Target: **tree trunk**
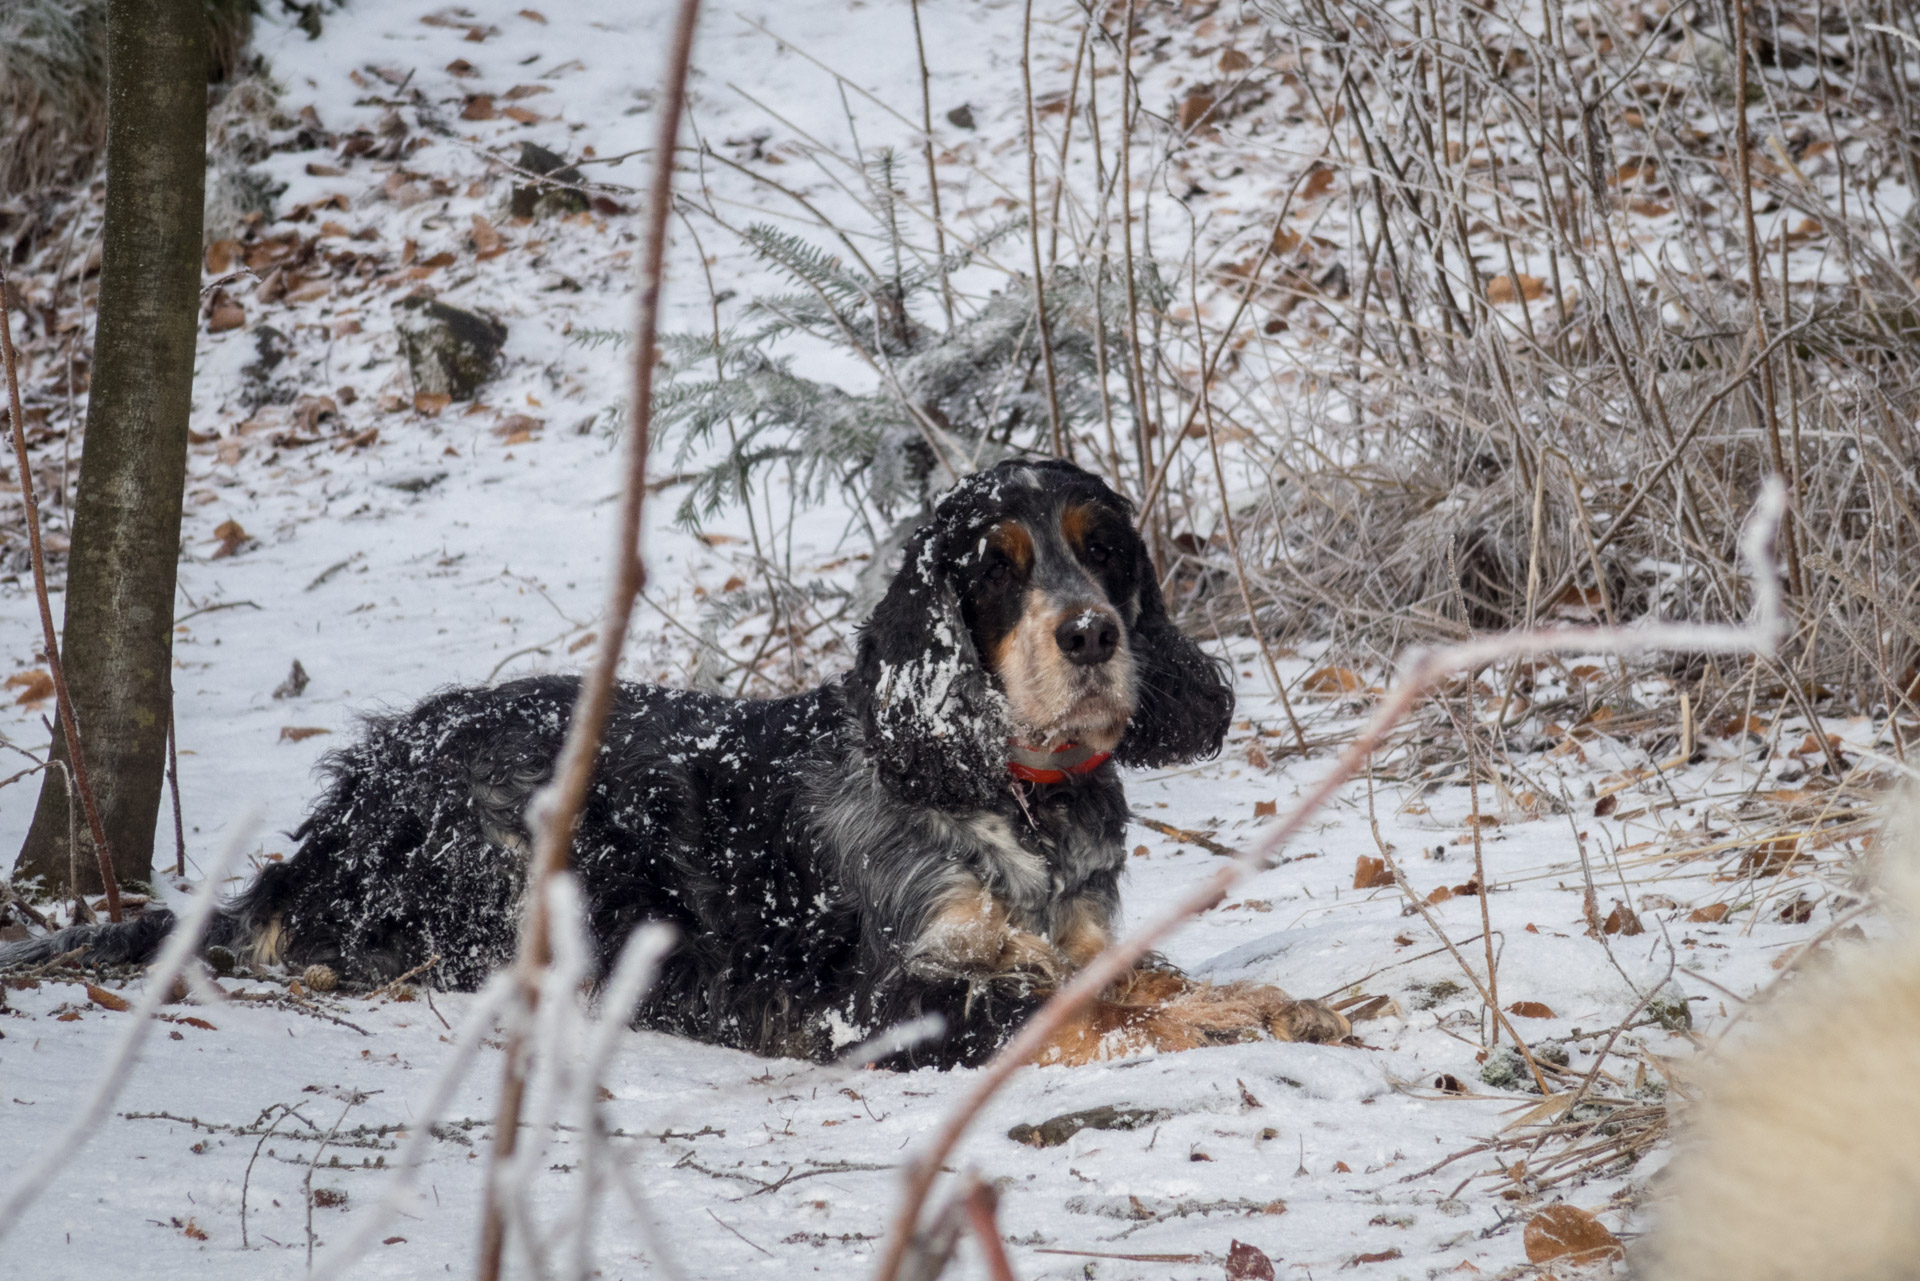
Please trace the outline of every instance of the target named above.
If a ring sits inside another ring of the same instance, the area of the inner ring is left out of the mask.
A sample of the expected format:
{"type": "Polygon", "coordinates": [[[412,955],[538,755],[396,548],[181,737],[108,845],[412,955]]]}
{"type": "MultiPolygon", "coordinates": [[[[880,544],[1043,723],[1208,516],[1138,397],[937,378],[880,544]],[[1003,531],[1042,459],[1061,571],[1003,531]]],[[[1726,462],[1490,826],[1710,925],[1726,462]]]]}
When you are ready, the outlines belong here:
{"type": "MultiPolygon", "coordinates": [[[[110,0],[106,222],[91,385],[69,561],[62,652],[82,743],[120,885],[148,883],[164,774],[170,703],[172,623],[198,319],[205,169],[208,31],[204,0],[110,0]]],[[[72,821],[62,771],[48,770],[15,876],[39,876],[47,889],[67,886],[74,868],[85,892],[100,888],[86,822],[72,821]],[[68,834],[76,829],[81,849],[70,850],[68,834]]],[[[67,743],[56,733],[55,757],[66,759],[67,743]]]]}

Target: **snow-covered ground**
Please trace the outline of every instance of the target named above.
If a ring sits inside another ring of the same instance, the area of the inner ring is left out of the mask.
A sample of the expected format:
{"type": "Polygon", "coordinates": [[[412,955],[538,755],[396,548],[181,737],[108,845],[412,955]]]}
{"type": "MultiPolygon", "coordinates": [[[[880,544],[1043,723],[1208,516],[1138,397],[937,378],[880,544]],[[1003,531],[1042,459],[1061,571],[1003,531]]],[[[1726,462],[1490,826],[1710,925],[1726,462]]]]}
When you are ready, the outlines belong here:
{"type": "MultiPolygon", "coordinates": [[[[242,824],[258,823],[250,857],[280,855],[313,790],[311,767],[368,710],[407,704],[440,685],[576,666],[602,600],[620,453],[604,427],[630,382],[621,350],[569,341],[569,332],[630,326],[637,197],[573,219],[514,226],[504,210],[512,178],[488,161],[523,139],[602,158],[645,147],[671,5],[577,0],[538,13],[498,0],[453,9],[407,0],[326,12],[320,40],[269,14],[258,36],[290,117],[307,106],[336,137],[393,119],[424,143],[396,165],[283,150],[262,165],[288,186],[280,210],[342,198],[286,228],[380,262],[268,307],[235,286],[249,324],[202,341],[176,649],[181,780],[189,876],[242,824]],[[477,404],[416,413],[388,307],[420,283],[507,320],[507,370],[477,404]],[[301,424],[300,402],[249,404],[265,322],[290,337],[268,383],[334,399],[337,417],[301,424]],[[477,93],[533,117],[461,118],[477,93]],[[275,696],[296,660],[312,679],[301,694],[275,696]]],[[[1426,1172],[1534,1108],[1539,1095],[1482,1082],[1485,1007],[1431,926],[1393,887],[1355,890],[1356,865],[1389,844],[1421,895],[1470,881],[1478,831],[1489,894],[1441,896],[1431,919],[1484,976],[1483,908],[1492,926],[1500,1002],[1529,1041],[1559,1040],[1579,1072],[1648,992],[1678,993],[1708,1036],[1791,948],[1833,924],[1831,900],[1781,913],[1820,880],[1733,875],[1755,795],[1782,792],[1805,758],[1699,734],[1694,764],[1643,741],[1680,725],[1594,725],[1541,737],[1502,768],[1527,785],[1480,791],[1477,829],[1464,779],[1406,773],[1350,786],[1276,867],[1173,939],[1170,959],[1203,977],[1274,982],[1303,997],[1389,997],[1354,1049],[1262,1043],[1023,1074],[993,1103],[954,1163],[1001,1185],[1000,1218],[1020,1277],[1219,1277],[1233,1241],[1257,1245],[1285,1276],[1495,1274],[1525,1263],[1519,1226],[1540,1198],[1483,1152],[1426,1172]],[[1010,1140],[1008,1128],[1106,1104],[1163,1113],[1135,1130],[1089,1130],[1044,1150],[1010,1140]],[[1623,908],[1645,929],[1593,937],[1583,914],[1590,878],[1601,917],[1623,908]],[[1689,920],[1695,908],[1736,905],[1719,923],[1689,920]]],[[[414,1127],[471,996],[174,1004],[108,1118],[2,1246],[10,1276],[298,1277],[373,1211],[402,1127],[414,1127]]],[[[656,1218],[653,1238],[617,1198],[600,1214],[595,1275],[780,1276],[867,1271],[897,1200],[901,1166],[972,1074],[843,1072],[634,1032],[621,1036],[603,1112],[656,1218]]],[[[916,146],[919,84],[906,6],[822,0],[761,10],[711,9],[696,52],[694,127],[723,154],[765,157],[808,137],[832,147],[916,146]],[[843,95],[817,57],[871,93],[843,95]]],[[[925,4],[935,121],[967,104],[978,129],[941,126],[948,208],[992,210],[1018,180],[1020,5],[925,4]]],[[[11,1171],[55,1137],[92,1086],[128,1018],[67,981],[7,990],[0,1042],[0,1143],[11,1171]]],[[[1238,845],[1332,761],[1279,755],[1286,724],[1252,653],[1236,653],[1242,718],[1220,761],[1128,780],[1136,811],[1167,826],[1238,845]]],[[[451,1100],[415,1194],[353,1275],[411,1277],[470,1269],[500,1064],[489,1043],[451,1100]]],[[[694,607],[740,575],[745,517],[723,513],[698,537],[671,525],[672,488],[651,508],[646,547],[653,585],[626,668],[632,679],[689,680],[694,607]]],[[[672,250],[668,329],[711,323],[702,254],[719,290],[762,280],[737,243],[679,235],[672,250]]],[[[1218,864],[1200,844],[1140,826],[1126,896],[1137,921],[1218,864]]],[[[1620,1035],[1604,1065],[1617,1095],[1656,1091],[1693,1049],[1687,1034],[1646,1022],[1620,1035]]],[[[831,505],[791,517],[795,575],[850,576],[868,544],[831,505]]],[[[793,217],[794,204],[690,155],[683,167],[743,220],[793,217]]],[[[1658,1157],[1548,1192],[1632,1229],[1628,1192],[1658,1157]]],[[[40,641],[30,596],[16,583],[0,599],[0,664],[27,671],[40,641]]],[[[1051,86],[1070,66],[1078,10],[1040,5],[1035,72],[1051,86]]],[[[1352,729],[1365,700],[1295,691],[1316,740],[1352,729]]],[[[582,1139],[549,1132],[540,1205],[565,1204],[582,1139]]],[[[32,781],[0,789],[0,848],[16,849],[31,816],[32,781]]],[[[831,216],[851,216],[853,197],[794,159],[791,182],[831,216]]],[[[42,704],[0,708],[0,734],[26,747],[43,745],[42,704]]],[[[1876,726],[1831,724],[1849,749],[1872,748],[1876,726]]],[[[642,160],[589,173],[637,187],[642,160]]],[[[1294,682],[1316,664],[1286,655],[1281,674],[1294,682]]],[[[285,989],[230,981],[234,995],[285,989]]]]}

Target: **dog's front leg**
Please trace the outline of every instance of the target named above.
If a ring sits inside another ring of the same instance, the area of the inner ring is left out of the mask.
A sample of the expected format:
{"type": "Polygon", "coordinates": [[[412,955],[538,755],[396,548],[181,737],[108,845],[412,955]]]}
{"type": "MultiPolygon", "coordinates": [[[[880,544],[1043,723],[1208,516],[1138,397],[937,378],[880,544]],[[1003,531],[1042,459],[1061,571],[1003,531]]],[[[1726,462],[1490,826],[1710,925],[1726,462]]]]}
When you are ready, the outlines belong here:
{"type": "Polygon", "coordinates": [[[1055,986],[1075,968],[1068,955],[1040,935],[1013,927],[1006,906],[984,886],[971,879],[942,893],[920,930],[909,953],[909,969],[930,978],[1008,979],[1024,989],[1055,986]]]}

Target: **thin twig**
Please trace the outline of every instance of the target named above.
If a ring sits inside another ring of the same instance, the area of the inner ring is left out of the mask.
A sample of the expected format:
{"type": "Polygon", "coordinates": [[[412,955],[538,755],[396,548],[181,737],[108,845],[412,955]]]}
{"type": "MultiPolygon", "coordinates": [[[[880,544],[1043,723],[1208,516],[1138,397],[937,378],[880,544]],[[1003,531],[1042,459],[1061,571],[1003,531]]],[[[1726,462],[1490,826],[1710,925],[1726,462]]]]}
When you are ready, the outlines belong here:
{"type": "Polygon", "coordinates": [[[109,921],[121,921],[120,895],[110,847],[91,785],[72,700],[66,680],[58,636],[51,611],[40,528],[18,379],[17,356],[11,337],[9,290],[4,261],[0,261],[0,355],[4,356],[12,434],[28,535],[31,564],[49,671],[55,690],[58,720],[69,751],[71,789],[78,792],[89,825],[106,900],[109,921]]]}
{"type": "Polygon", "coordinates": [[[1071,458],[1071,449],[1064,435],[1051,330],[1045,296],[1047,277],[1042,264],[1037,183],[1038,140],[1031,71],[1032,0],[1026,0],[1023,17],[1021,64],[1026,126],[1026,156],[1029,238],[1032,258],[1033,278],[1032,284],[1040,345],[1043,360],[1053,456],[1057,458],[1071,458]]]}
{"type": "Polygon", "coordinates": [[[936,267],[940,281],[942,304],[948,329],[952,329],[954,322],[953,294],[946,261],[945,230],[942,217],[932,127],[930,92],[930,78],[920,16],[920,0],[911,0],[910,4],[918,59],[922,112],[923,154],[926,165],[932,221],[935,238],[936,267]]]}

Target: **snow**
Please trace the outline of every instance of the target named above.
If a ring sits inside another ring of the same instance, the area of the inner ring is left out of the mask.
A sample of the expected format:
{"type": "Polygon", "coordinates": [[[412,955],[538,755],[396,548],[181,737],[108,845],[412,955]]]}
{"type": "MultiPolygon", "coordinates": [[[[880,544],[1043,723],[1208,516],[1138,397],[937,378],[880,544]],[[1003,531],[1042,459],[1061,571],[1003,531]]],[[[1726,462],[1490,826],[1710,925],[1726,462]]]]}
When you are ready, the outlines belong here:
{"type": "MultiPolygon", "coordinates": [[[[330,131],[376,127],[388,110],[374,66],[407,71],[466,141],[436,137],[404,165],[451,182],[449,193],[404,206],[381,195],[383,173],[362,161],[341,178],[309,175],[307,153],[274,155],[283,208],[342,192],[351,208],[320,215],[459,260],[429,280],[450,303],[491,308],[510,324],[506,370],[478,412],[382,413],[381,394],[410,396],[387,309],[405,290],[345,292],[261,314],[294,338],[281,373],[307,395],[357,388],[342,416],[380,436],[368,447],[275,449],[284,407],[250,430],[241,400],[255,327],[202,339],[192,459],[176,644],[181,783],[189,872],[254,815],[253,859],[288,853],[321,753],[344,742],[360,713],[409,703],[442,685],[578,666],[603,598],[621,456],[604,429],[630,385],[621,350],[569,342],[568,331],[629,326],[637,219],[630,213],[511,228],[482,150],[526,140],[610,157],[650,142],[650,95],[673,7],[660,0],[573,0],[530,18],[516,0],[470,0],[454,26],[424,24],[440,5],[361,2],[325,15],[321,40],[269,13],[258,37],[290,113],[310,103],[330,131]],[[522,83],[552,88],[522,100],[543,122],[460,121],[461,95],[522,83]],[[475,213],[501,226],[512,247],[484,264],[465,245],[475,213]],[[508,444],[491,430],[512,413],[544,420],[534,438],[508,444]],[[296,659],[312,677],[303,695],[272,695],[296,659]],[[223,521],[240,523],[253,541],[216,559],[223,521]],[[459,57],[480,70],[465,80],[441,69],[459,57]],[[463,24],[498,30],[475,44],[463,24]]],[[[1458,965],[1394,889],[1353,890],[1356,860],[1379,855],[1369,811],[1418,892],[1462,885],[1474,871],[1466,786],[1416,775],[1349,784],[1278,865],[1173,938],[1166,954],[1196,976],[1275,983],[1302,997],[1390,996],[1392,1012],[1358,1026],[1366,1048],[1256,1043],[1019,1074],[975,1126],[953,1163],[1001,1186],[1000,1221],[1020,1277],[1218,1277],[1231,1241],[1254,1243],[1288,1276],[1333,1273],[1362,1255],[1361,1277],[1517,1267],[1523,1207],[1485,1155],[1422,1171],[1486,1138],[1539,1100],[1479,1083],[1485,1012],[1458,965]],[[1058,1149],[1015,1144],[1008,1128],[1103,1104],[1162,1110],[1167,1118],[1140,1130],[1084,1130],[1058,1149]]],[[[315,1261],[374,1211],[402,1129],[437,1123],[417,1190],[351,1275],[415,1277],[470,1269],[501,1057],[490,1035],[440,1118],[421,1113],[473,995],[288,1000],[274,984],[228,981],[225,1003],[172,1006],[107,1119],[4,1243],[15,1276],[92,1278],[109,1269],[209,1281],[306,1275],[309,1168],[330,1133],[311,1186],[345,1192],[345,1204],[311,1211],[315,1261]]],[[[1454,895],[1431,915],[1483,976],[1482,907],[1493,925],[1500,1003],[1541,1002],[1553,1017],[1513,1020],[1527,1037],[1564,1039],[1576,1070],[1652,987],[1675,983],[1707,1036],[1783,954],[1828,926],[1830,912],[1786,924],[1767,881],[1726,881],[1723,856],[1673,864],[1674,850],[1713,847],[1723,816],[1794,763],[1716,744],[1704,759],[1623,784],[1614,814],[1593,818],[1594,794],[1651,761],[1632,741],[1591,733],[1515,757],[1543,795],[1479,794],[1488,896],[1454,895]],[[1598,940],[1585,934],[1582,839],[1601,908],[1637,904],[1647,932],[1598,940]],[[1760,904],[1718,925],[1688,922],[1690,908],[1717,901],[1760,904]]],[[[601,1112],[656,1218],[652,1232],[615,1196],[596,1220],[596,1276],[657,1276],[666,1258],[698,1278],[867,1272],[898,1200],[901,1167],[974,1074],[847,1072],[629,1031],[619,1034],[601,1112]]],[[[767,10],[710,9],[695,53],[693,127],[717,147],[854,146],[841,96],[812,55],[852,76],[860,145],[914,148],[918,94],[906,6],[811,0],[767,10]]],[[[81,1106],[128,1020],[64,981],[8,991],[0,1038],[0,1143],[17,1171],[81,1106]]],[[[966,101],[982,132],[952,137],[952,207],[989,207],[1020,158],[997,145],[1018,136],[1018,4],[924,4],[936,116],[966,101]]],[[[1129,778],[1137,812],[1238,845],[1331,765],[1326,753],[1255,767],[1250,744],[1278,755],[1284,723],[1250,654],[1234,654],[1242,706],[1220,761],[1129,778]]],[[[672,498],[651,504],[645,545],[653,586],[624,669],[629,678],[688,683],[694,608],[738,569],[727,548],[752,533],[737,511],[710,522],[705,542],[671,525],[672,498]]],[[[1138,826],[1124,902],[1135,923],[1218,865],[1205,850],[1138,826]]],[[[821,573],[865,546],[831,504],[792,516],[796,564],[821,573]]],[[[535,1203],[549,1225],[567,1204],[585,1140],[562,1129],[525,1138],[545,1146],[535,1203]]],[[[698,330],[711,323],[699,252],[679,236],[669,271],[667,329],[698,330]]],[[[1692,1053],[1688,1036],[1642,1025],[1619,1038],[1606,1070],[1627,1082],[1692,1053]]],[[[1657,1163],[1553,1191],[1630,1229],[1630,1190],[1657,1163]]],[[[718,206],[743,220],[800,215],[734,172],[706,166],[718,206]]],[[[30,596],[0,596],[0,657],[24,670],[40,641],[30,596]]],[[[1070,64],[1076,9],[1041,5],[1036,66],[1070,64]]],[[[741,249],[707,239],[715,283],[747,293],[763,279],[741,249]]],[[[0,789],[0,848],[16,849],[31,817],[32,783],[0,789]]],[[[1365,700],[1313,699],[1305,709],[1315,738],[1353,729],[1365,700]]],[[[854,199],[796,161],[789,173],[830,216],[851,215],[854,199]]],[[[29,747],[45,742],[37,707],[0,707],[0,734],[29,747]]],[[[1851,750],[1872,748],[1873,726],[1833,722],[1851,750]]],[[[640,160],[590,175],[639,186],[640,160]]],[[[1314,664],[1283,657],[1289,681],[1314,664]]]]}

